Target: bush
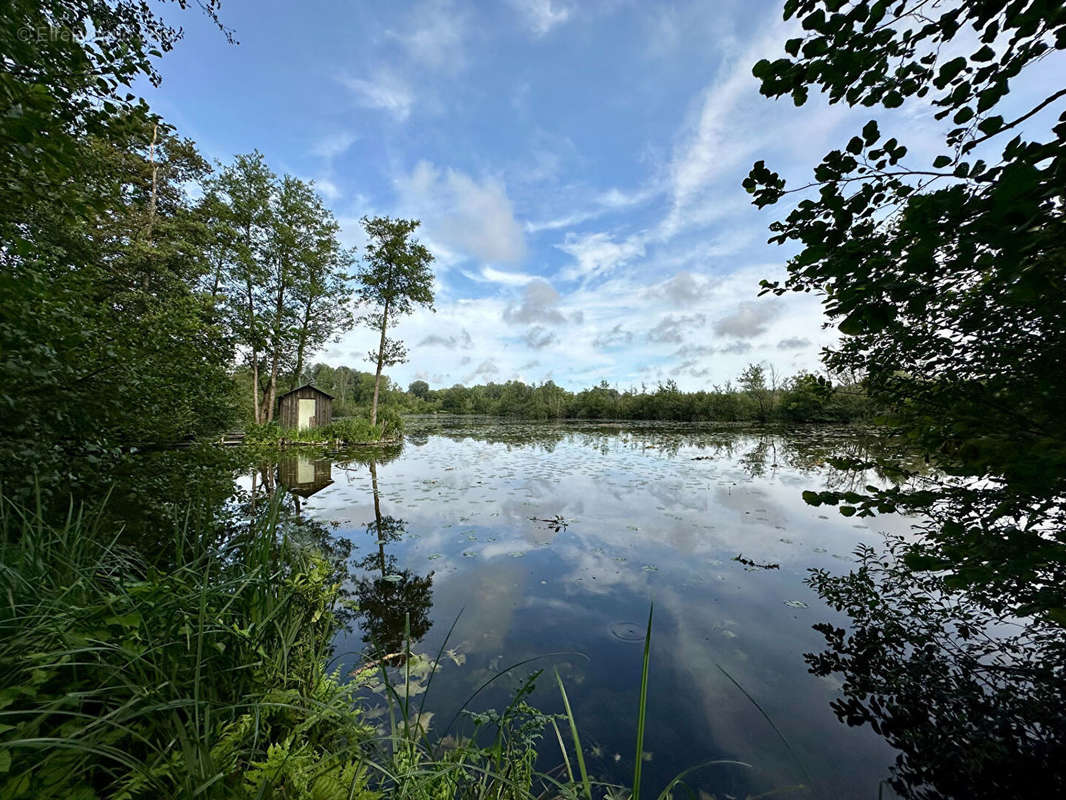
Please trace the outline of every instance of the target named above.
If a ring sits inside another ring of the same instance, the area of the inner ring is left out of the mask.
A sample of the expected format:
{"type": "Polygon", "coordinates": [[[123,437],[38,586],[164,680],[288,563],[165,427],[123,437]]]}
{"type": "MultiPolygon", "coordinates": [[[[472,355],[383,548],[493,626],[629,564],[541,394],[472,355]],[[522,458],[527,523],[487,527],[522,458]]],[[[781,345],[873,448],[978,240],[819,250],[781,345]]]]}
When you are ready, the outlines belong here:
{"type": "Polygon", "coordinates": [[[356,416],[337,419],[326,425],[318,428],[300,430],[283,428],[275,422],[260,424],[253,424],[246,426],[246,441],[253,444],[276,444],[283,440],[302,442],[329,442],[338,441],[349,444],[359,444],[398,439],[404,433],[403,420],[399,412],[391,408],[381,408],[378,412],[378,423],[372,427],[367,416],[356,416]]]}

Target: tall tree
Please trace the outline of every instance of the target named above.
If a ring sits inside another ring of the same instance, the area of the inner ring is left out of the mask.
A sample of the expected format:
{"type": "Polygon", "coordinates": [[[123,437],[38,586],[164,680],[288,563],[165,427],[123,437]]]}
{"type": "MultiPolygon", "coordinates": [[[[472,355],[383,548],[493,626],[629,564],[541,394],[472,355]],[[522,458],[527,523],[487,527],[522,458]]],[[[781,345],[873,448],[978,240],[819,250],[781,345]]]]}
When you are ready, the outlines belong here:
{"type": "Polygon", "coordinates": [[[284,374],[298,381],[307,357],[352,324],[348,270],[353,256],[338,242],[339,226],[310,184],[290,176],[276,177],[259,152],[237,157],[232,164],[222,169],[211,185],[205,203],[216,213],[213,242],[218,252],[212,289],[224,297],[251,374],[251,401],[256,423],[272,421],[280,382],[284,374]]]}
{"type": "Polygon", "coordinates": [[[273,226],[273,211],[270,201],[277,181],[260,152],[256,151],[250,154],[237,156],[233,163],[221,169],[208,188],[212,210],[218,214],[214,221],[218,250],[217,287],[225,299],[238,341],[251,372],[251,383],[253,418],[256,423],[263,422],[260,394],[261,359],[267,348],[266,318],[269,301],[266,290],[269,273],[267,264],[273,226]]]}
{"type": "Polygon", "coordinates": [[[311,206],[312,218],[316,221],[313,240],[310,244],[304,266],[293,286],[293,297],[297,310],[295,352],[295,363],[292,373],[292,386],[301,380],[307,358],[354,325],[351,304],[353,293],[349,271],[355,261],[353,251],[341,246],[338,237],[340,227],[332,215],[322,204],[321,198],[313,193],[311,206]]]}
{"type": "Polygon", "coordinates": [[[393,219],[386,217],[362,218],[368,240],[362,264],[356,278],[358,299],[372,308],[363,318],[363,323],[380,334],[377,350],[369,353],[368,358],[376,367],[370,422],[376,425],[377,409],[383,367],[406,362],[406,349],[401,341],[387,338],[387,326],[399,317],[411,313],[417,304],[432,309],[433,297],[433,273],[430,267],[434,256],[412,235],[421,222],[417,220],[393,219]]]}

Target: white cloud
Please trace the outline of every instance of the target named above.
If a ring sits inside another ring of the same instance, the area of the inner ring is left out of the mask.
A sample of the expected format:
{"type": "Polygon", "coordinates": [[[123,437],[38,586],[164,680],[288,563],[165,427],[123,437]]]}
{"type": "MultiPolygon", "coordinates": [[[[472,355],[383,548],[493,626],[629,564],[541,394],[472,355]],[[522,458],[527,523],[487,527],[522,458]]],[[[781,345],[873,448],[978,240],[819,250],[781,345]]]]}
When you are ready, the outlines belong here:
{"type": "Polygon", "coordinates": [[[460,171],[452,169],[443,170],[426,161],[420,161],[410,174],[400,177],[397,182],[403,205],[415,216],[423,220],[428,234],[450,248],[457,249],[483,262],[512,263],[522,259],[526,251],[522,229],[515,217],[512,205],[503,184],[494,178],[487,177],[479,181],[460,171]]]}
{"type": "Polygon", "coordinates": [[[670,278],[652,287],[647,291],[650,297],[663,299],[676,307],[686,307],[700,304],[706,300],[712,286],[712,282],[704,276],[695,275],[687,271],[680,271],[670,278]]]}
{"type": "Polygon", "coordinates": [[[387,35],[396,40],[403,46],[411,59],[427,67],[453,74],[462,70],[466,65],[465,41],[467,37],[467,16],[447,0],[424,2],[415,7],[404,21],[410,25],[403,30],[388,30],[387,35]]]}
{"type": "Polygon", "coordinates": [[[700,314],[680,316],[667,315],[660,320],[658,324],[647,332],[647,338],[649,342],[658,343],[682,343],[685,338],[684,334],[693,329],[701,327],[706,321],[705,315],[700,314]]]}
{"type": "Polygon", "coordinates": [[[606,274],[637,257],[644,255],[645,249],[643,238],[638,234],[616,243],[608,233],[598,232],[580,235],[569,232],[562,244],[555,245],[561,250],[574,258],[575,263],[563,272],[563,278],[569,280],[590,278],[606,274]]]}
{"type": "Polygon", "coordinates": [[[339,131],[323,136],[315,141],[311,148],[312,154],[325,159],[332,159],[346,152],[357,139],[355,134],[345,131],[339,131]]]}
{"type": "Polygon", "coordinates": [[[542,349],[558,342],[558,337],[555,332],[549,330],[542,326],[538,325],[529,329],[525,335],[524,340],[529,347],[536,350],[542,349]]]}
{"type": "Polygon", "coordinates": [[[327,200],[334,201],[341,197],[342,192],[339,188],[332,180],[325,178],[318,178],[314,180],[314,186],[327,200]]]}
{"type": "Polygon", "coordinates": [[[383,110],[389,113],[399,121],[404,121],[410,116],[414,102],[414,94],[407,84],[394,73],[387,71],[379,71],[373,80],[343,76],[338,80],[356,96],[357,102],[364,107],[383,110]]]}
{"type": "Polygon", "coordinates": [[[740,303],[736,310],[718,319],[714,324],[714,330],[716,334],[733,336],[739,339],[750,339],[765,333],[780,310],[772,300],[767,299],[760,302],[747,301],[740,303]]]}
{"type": "Polygon", "coordinates": [[[529,28],[538,36],[543,36],[559,25],[565,23],[571,16],[572,8],[559,0],[511,0],[511,4],[522,17],[529,28]]]}
{"type": "MultiPolygon", "coordinates": [[[[480,271],[480,280],[490,282],[513,286],[524,286],[534,279],[536,277],[525,273],[498,270],[494,268],[486,266],[480,271]]],[[[468,274],[468,278],[473,276],[468,274]]]]}
{"type": "Polygon", "coordinates": [[[561,324],[566,322],[567,318],[558,308],[561,299],[559,294],[547,281],[538,278],[529,282],[525,287],[520,304],[507,306],[502,315],[505,321],[516,324],[533,323],[561,324]]]}

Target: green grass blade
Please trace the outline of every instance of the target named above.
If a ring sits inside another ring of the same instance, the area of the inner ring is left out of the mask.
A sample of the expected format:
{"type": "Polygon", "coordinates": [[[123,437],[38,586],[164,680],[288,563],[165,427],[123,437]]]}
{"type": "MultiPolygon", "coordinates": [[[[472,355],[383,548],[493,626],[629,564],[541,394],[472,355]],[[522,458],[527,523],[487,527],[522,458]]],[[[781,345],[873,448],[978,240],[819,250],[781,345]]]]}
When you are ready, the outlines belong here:
{"type": "Polygon", "coordinates": [[[556,669],[555,675],[560,691],[573,738],[582,785],[587,800],[591,800],[591,788],[587,772],[577,726],[563,683],[556,669]]]}
{"type": "Polygon", "coordinates": [[[558,742],[566,770],[568,781],[572,784],[574,780],[571,764],[558,726],[555,719],[551,719],[551,724],[558,742]]]}
{"type": "Polygon", "coordinates": [[[640,696],[638,714],[636,753],[632,794],[632,800],[639,800],[640,795],[643,754],[644,736],[646,721],[647,686],[648,680],[653,609],[653,603],[649,608],[649,613],[643,655],[640,696]]]}

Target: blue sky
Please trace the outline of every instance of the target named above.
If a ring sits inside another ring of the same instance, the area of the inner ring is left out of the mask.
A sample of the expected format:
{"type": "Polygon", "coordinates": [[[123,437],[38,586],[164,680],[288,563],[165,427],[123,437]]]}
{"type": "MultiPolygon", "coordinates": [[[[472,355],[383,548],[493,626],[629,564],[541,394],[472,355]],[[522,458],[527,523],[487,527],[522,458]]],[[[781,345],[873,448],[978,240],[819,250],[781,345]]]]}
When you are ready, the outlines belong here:
{"type": "MultiPolygon", "coordinates": [[[[805,177],[825,152],[844,143],[872,113],[829,106],[817,95],[803,108],[761,97],[749,69],[761,56],[777,57],[791,29],[780,20],[780,3],[757,0],[677,3],[624,0],[372,3],[227,0],[222,15],[241,44],[234,46],[192,12],[182,18],[187,38],[162,61],[163,86],[144,92],[151,105],[214,160],[259,148],[275,170],[314,180],[343,226],[345,242],[361,246],[360,216],[377,214],[420,218],[420,236],[436,256],[437,310],[403,319],[396,332],[408,344],[412,361],[389,372],[402,385],[421,377],[434,386],[520,379],[577,388],[606,380],[622,388],[671,379],[690,389],[725,383],[751,361],[772,363],[780,373],[819,369],[818,349],[834,341],[814,296],[757,297],[759,279],[782,277],[788,250],[766,244],[767,226],[782,210],[756,211],[739,183],[757,158],[794,180],[805,177]]],[[[917,158],[932,157],[936,141],[928,107],[907,105],[881,126],[886,135],[898,135],[917,158]]],[[[320,354],[319,360],[365,369],[374,334],[356,329],[320,354]]]]}

